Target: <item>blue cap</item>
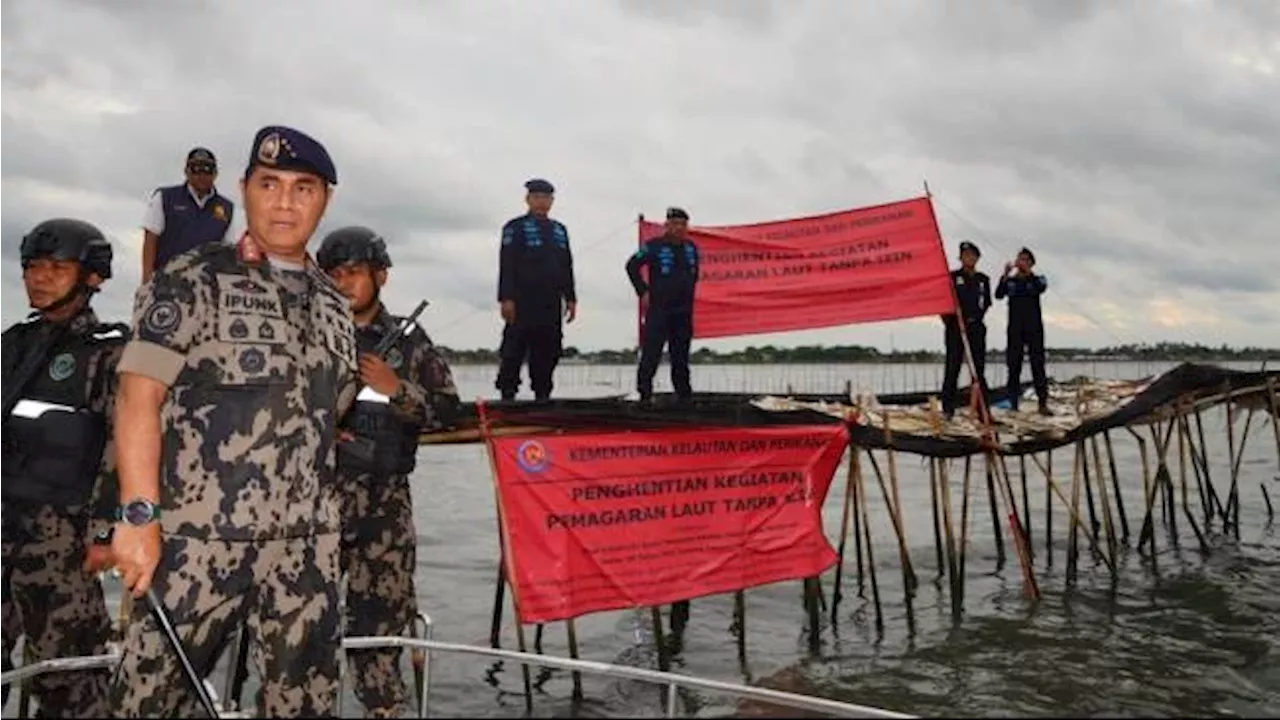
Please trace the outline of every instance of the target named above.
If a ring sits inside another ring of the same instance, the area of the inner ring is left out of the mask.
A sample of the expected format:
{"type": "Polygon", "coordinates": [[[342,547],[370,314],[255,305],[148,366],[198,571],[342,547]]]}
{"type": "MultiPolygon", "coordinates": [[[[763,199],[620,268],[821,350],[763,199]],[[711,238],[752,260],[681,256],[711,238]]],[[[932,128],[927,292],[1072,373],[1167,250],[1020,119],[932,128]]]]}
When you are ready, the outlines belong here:
{"type": "Polygon", "coordinates": [[[959,251],[962,255],[966,251],[972,251],[974,255],[980,257],[981,253],[978,247],[973,243],[969,241],[962,241],[959,245],[959,251]]]}
{"type": "Polygon", "coordinates": [[[526,190],[531,193],[542,193],[553,194],[555,191],[554,186],[548,181],[544,179],[531,179],[525,183],[526,190]]]}
{"type": "Polygon", "coordinates": [[[246,178],[256,165],[290,171],[309,172],[317,175],[333,186],[337,184],[336,170],[328,153],[322,144],[303,132],[285,126],[268,126],[259,130],[255,136],[248,164],[245,171],[246,178]]]}
{"type": "Polygon", "coordinates": [[[678,207],[669,207],[666,212],[666,220],[682,220],[689,221],[689,214],[683,209],[678,207]]]}

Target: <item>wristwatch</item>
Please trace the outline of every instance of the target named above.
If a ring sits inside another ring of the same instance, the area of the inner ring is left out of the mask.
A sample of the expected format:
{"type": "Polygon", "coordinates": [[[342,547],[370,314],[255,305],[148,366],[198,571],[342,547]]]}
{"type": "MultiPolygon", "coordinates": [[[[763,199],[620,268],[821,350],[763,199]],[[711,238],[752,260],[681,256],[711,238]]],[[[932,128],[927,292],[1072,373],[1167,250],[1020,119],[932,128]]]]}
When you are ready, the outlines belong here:
{"type": "Polygon", "coordinates": [[[117,509],[117,519],[135,527],[141,527],[146,525],[160,517],[160,508],[153,502],[144,498],[134,498],[117,509]]]}

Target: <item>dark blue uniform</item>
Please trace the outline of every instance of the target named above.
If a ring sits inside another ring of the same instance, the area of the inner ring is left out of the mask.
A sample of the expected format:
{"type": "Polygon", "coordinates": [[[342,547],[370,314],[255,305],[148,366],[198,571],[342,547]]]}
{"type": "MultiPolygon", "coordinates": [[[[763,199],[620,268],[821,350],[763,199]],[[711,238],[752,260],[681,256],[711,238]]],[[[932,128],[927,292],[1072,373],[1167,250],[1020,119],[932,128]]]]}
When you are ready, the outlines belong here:
{"type": "Polygon", "coordinates": [[[553,387],[553,374],[561,353],[564,303],[576,303],[573,261],[567,229],[560,222],[530,213],[510,220],[503,226],[501,243],[498,302],[515,301],[515,322],[505,325],[500,351],[501,361],[495,385],[505,399],[513,399],[520,387],[520,371],[527,358],[531,386],[537,399],[550,398],[553,387]]]}
{"type": "MultiPolygon", "coordinates": [[[[985,313],[992,305],[990,279],[985,273],[975,271],[970,273],[960,268],[950,273],[961,313],[965,324],[964,330],[968,338],[976,375],[985,403],[989,389],[985,379],[986,339],[985,313]]],[[[964,362],[964,348],[959,319],[953,314],[944,316],[946,357],[942,399],[943,412],[950,414],[955,411],[958,378],[964,362]]]]}
{"type": "Polygon", "coordinates": [[[692,397],[689,362],[691,341],[693,337],[693,305],[698,273],[698,253],[696,245],[690,240],[664,236],[649,241],[628,260],[626,270],[638,297],[648,293],[649,300],[644,319],[641,353],[637,374],[637,390],[642,399],[651,398],[653,378],[660,362],[664,344],[669,348],[672,384],[678,397],[684,399],[692,397]],[[648,268],[648,282],[641,276],[641,268],[648,268]]]}
{"type": "Polygon", "coordinates": [[[159,270],[174,257],[208,242],[221,241],[230,225],[235,206],[233,202],[214,191],[201,205],[197,204],[186,184],[159,188],[155,192],[159,193],[164,216],[164,228],[156,242],[155,270],[159,270]]]}
{"type": "Polygon", "coordinates": [[[1029,356],[1034,387],[1042,409],[1048,401],[1044,330],[1041,311],[1040,297],[1047,289],[1047,281],[1044,276],[1031,273],[1025,276],[1019,275],[1001,277],[995,292],[996,299],[1008,298],[1008,318],[1006,356],[1008,372],[1008,388],[1012,410],[1018,408],[1020,381],[1024,346],[1029,356]]]}

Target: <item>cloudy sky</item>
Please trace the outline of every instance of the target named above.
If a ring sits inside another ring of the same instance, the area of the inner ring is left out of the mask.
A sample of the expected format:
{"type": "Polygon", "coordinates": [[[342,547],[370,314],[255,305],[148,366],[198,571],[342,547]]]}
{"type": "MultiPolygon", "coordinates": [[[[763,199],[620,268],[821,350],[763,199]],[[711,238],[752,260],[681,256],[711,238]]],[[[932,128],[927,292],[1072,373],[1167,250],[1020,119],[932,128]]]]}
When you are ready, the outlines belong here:
{"type": "MultiPolygon", "coordinates": [[[[978,242],[991,272],[1026,242],[1053,284],[1045,305],[1052,346],[1164,340],[1280,346],[1280,4],[1271,0],[1030,3],[802,0],[581,0],[281,1],[7,0],[3,5],[3,225],[2,312],[5,325],[26,312],[16,255],[22,233],[44,217],[71,215],[97,223],[111,234],[117,249],[117,275],[97,303],[102,316],[124,317],[137,284],[143,203],[154,186],[178,183],[186,150],[197,144],[213,148],[222,165],[221,189],[238,200],[237,182],[256,128],[272,122],[298,126],[327,143],[341,181],[322,230],[359,222],[388,236],[394,261],[388,304],[404,312],[424,293],[432,303],[423,321],[438,342],[456,347],[496,347],[500,326],[494,299],[499,226],[522,211],[523,180],[544,175],[558,186],[555,215],[571,228],[578,268],[580,317],[565,341],[583,348],[620,347],[634,343],[634,301],[621,266],[635,243],[635,214],[659,215],[669,203],[688,207],[696,224],[734,224],[813,214],[913,197],[929,182],[950,255],[963,238],[978,242]]],[[[938,346],[942,336],[936,317],[919,320],[712,341],[718,350],[755,344],[852,343],[902,348],[938,346]]],[[[999,338],[1005,314],[998,306],[988,320],[999,338]]]]}

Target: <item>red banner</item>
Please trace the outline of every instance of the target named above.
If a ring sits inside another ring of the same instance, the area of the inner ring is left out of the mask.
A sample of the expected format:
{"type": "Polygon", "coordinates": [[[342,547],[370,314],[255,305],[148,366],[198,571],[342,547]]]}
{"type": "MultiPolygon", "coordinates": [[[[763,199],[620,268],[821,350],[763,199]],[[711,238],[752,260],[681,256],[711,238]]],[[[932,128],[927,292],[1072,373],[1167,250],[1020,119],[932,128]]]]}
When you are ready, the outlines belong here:
{"type": "Polygon", "coordinates": [[[520,620],[526,623],[567,619],[591,612],[656,605],[780,581],[814,576],[830,567],[837,558],[822,529],[821,507],[848,440],[843,425],[752,428],[682,429],[640,432],[502,438],[491,441],[496,458],[499,496],[508,545],[507,560],[520,620]]]}
{"type": "MultiPolygon", "coordinates": [[[[690,236],[699,249],[701,269],[695,297],[694,338],[715,338],[883,321],[954,312],[954,300],[947,262],[929,197],[819,216],[747,225],[690,227],[690,236]]],[[[643,221],[639,223],[640,244],[663,233],[663,225],[643,221]]]]}

